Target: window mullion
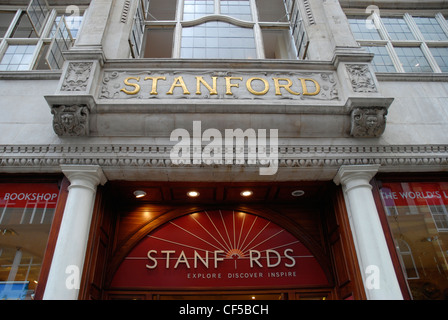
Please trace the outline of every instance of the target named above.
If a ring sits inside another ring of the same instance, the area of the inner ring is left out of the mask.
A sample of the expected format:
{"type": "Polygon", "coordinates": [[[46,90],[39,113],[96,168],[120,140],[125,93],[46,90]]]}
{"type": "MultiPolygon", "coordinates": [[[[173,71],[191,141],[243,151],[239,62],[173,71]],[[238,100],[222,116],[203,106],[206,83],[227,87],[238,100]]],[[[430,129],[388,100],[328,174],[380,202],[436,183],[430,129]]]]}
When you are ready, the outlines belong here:
{"type": "Polygon", "coordinates": [[[448,22],[446,21],[444,16],[439,12],[440,13],[437,13],[435,17],[437,21],[440,25],[442,29],[448,37],[448,22]]]}
{"type": "Polygon", "coordinates": [[[42,36],[38,41],[36,45],[36,47],[34,51],[33,56],[30,62],[29,66],[29,70],[33,70],[35,65],[37,62],[38,58],[43,46],[43,41],[42,36]]]}
{"type": "Polygon", "coordinates": [[[41,37],[39,38],[47,38],[50,31],[53,26],[53,22],[56,18],[57,16],[57,12],[54,8],[50,13],[49,17],[42,31],[41,37]]]}
{"type": "Polygon", "coordinates": [[[254,23],[254,27],[253,27],[255,43],[257,55],[258,60],[259,59],[264,59],[265,57],[265,53],[263,40],[262,31],[259,23],[258,16],[258,11],[255,0],[250,0],[250,7],[251,9],[252,19],[254,23]]]}
{"type": "Polygon", "coordinates": [[[183,20],[184,6],[184,1],[182,0],[177,0],[177,8],[175,18],[177,22],[178,22],[183,20]]]}
{"type": "Polygon", "coordinates": [[[255,23],[254,28],[253,26],[255,44],[256,48],[257,55],[258,59],[265,59],[265,53],[263,40],[261,28],[259,24],[260,23],[255,23]]]}
{"type": "Polygon", "coordinates": [[[397,71],[397,72],[402,73],[406,72],[405,71],[397,55],[391,42],[389,40],[386,45],[386,48],[397,71]]]}
{"type": "Polygon", "coordinates": [[[182,28],[183,28],[180,21],[179,20],[176,24],[174,32],[173,46],[172,57],[175,58],[180,58],[181,45],[182,33],[182,28]]]}
{"type": "Polygon", "coordinates": [[[406,13],[404,15],[404,19],[405,21],[408,25],[415,37],[417,41],[424,41],[424,38],[417,25],[410,14],[406,13]]]}
{"type": "Polygon", "coordinates": [[[214,0],[214,13],[217,14],[221,14],[221,11],[220,0],[214,0]]]}
{"type": "Polygon", "coordinates": [[[440,73],[442,72],[437,62],[433,56],[427,44],[423,42],[421,46],[421,48],[428,62],[435,73],[440,73]]]}
{"type": "Polygon", "coordinates": [[[377,28],[381,38],[387,40],[391,39],[390,38],[387,30],[382,22],[381,17],[375,12],[372,13],[372,14],[374,21],[375,28],[377,28]]]}

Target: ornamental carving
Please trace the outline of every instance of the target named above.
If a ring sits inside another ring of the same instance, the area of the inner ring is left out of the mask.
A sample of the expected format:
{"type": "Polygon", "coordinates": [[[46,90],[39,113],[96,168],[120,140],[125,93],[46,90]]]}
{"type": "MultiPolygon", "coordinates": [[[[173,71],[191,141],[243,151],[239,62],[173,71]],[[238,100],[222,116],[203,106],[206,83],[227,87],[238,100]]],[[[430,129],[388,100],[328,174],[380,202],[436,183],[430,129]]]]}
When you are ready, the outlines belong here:
{"type": "Polygon", "coordinates": [[[61,91],[86,91],[88,82],[93,65],[93,62],[73,62],[69,63],[63,83],[61,87],[61,91]]]}
{"type": "Polygon", "coordinates": [[[51,111],[54,116],[53,121],[53,128],[56,134],[60,136],[83,136],[89,134],[89,108],[85,105],[62,105],[58,106],[54,106],[51,111]]]}
{"type": "Polygon", "coordinates": [[[350,81],[354,92],[359,92],[363,93],[370,92],[378,92],[372,75],[367,64],[348,64],[346,66],[349,76],[350,81]]]}
{"type": "Polygon", "coordinates": [[[352,111],[351,118],[351,135],[355,137],[362,137],[360,138],[369,137],[378,137],[384,132],[386,124],[386,119],[387,109],[382,107],[373,107],[371,108],[356,108],[352,111]]]}

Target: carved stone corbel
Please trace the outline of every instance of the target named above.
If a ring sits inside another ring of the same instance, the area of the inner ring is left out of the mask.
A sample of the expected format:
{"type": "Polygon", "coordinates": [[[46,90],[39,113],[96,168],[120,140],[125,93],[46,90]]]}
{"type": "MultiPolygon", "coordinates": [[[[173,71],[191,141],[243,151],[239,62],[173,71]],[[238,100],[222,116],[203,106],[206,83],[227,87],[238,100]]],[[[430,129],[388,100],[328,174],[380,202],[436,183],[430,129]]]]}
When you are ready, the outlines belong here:
{"type": "Polygon", "coordinates": [[[84,136],[89,135],[89,119],[90,111],[88,106],[83,104],[76,104],[74,105],[57,105],[51,107],[51,112],[54,116],[53,121],[53,128],[56,134],[60,136],[84,136]]]}
{"type": "Polygon", "coordinates": [[[378,137],[382,135],[384,131],[386,126],[386,122],[387,108],[383,107],[357,107],[352,110],[351,115],[351,131],[350,133],[353,137],[368,138],[378,137]]]}

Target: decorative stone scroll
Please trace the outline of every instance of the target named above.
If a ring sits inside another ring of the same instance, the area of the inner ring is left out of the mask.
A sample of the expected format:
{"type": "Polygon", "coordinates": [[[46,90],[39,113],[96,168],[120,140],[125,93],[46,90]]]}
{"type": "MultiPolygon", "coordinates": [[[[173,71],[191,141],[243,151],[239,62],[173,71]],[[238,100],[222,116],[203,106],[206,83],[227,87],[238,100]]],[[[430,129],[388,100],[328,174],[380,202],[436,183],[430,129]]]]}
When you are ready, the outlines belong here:
{"type": "Polygon", "coordinates": [[[351,117],[351,135],[354,137],[364,138],[375,137],[379,137],[384,132],[386,124],[386,119],[387,109],[383,107],[374,107],[370,108],[356,108],[352,110],[351,117]]]}
{"type": "Polygon", "coordinates": [[[89,116],[90,112],[87,105],[60,105],[58,106],[53,106],[51,111],[54,116],[53,121],[53,128],[56,134],[60,136],[84,136],[89,134],[89,116]]]}

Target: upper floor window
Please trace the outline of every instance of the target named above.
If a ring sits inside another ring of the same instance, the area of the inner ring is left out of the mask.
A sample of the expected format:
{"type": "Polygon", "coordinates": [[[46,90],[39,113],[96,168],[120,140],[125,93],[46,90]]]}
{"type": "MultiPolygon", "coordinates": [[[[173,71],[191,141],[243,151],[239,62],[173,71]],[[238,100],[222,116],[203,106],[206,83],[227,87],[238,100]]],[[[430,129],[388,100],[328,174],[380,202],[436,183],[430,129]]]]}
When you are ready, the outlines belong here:
{"type": "Polygon", "coordinates": [[[143,0],[139,2],[130,39],[132,58],[184,58],[243,59],[302,59],[306,57],[306,50],[307,38],[298,13],[298,4],[291,0],[143,0]]]}
{"type": "Polygon", "coordinates": [[[374,53],[373,66],[377,72],[448,72],[448,23],[440,12],[434,16],[412,15],[405,13],[404,15],[384,17],[374,13],[370,16],[357,16],[349,17],[349,21],[353,34],[359,43],[369,52],[374,53]]]}
{"type": "Polygon", "coordinates": [[[77,12],[70,12],[70,6],[63,6],[68,12],[59,12],[54,8],[49,8],[45,0],[30,0],[28,6],[17,10],[9,10],[9,7],[0,8],[0,71],[37,70],[60,69],[64,61],[63,52],[66,51],[73,45],[82,22],[82,15],[77,12]]]}

